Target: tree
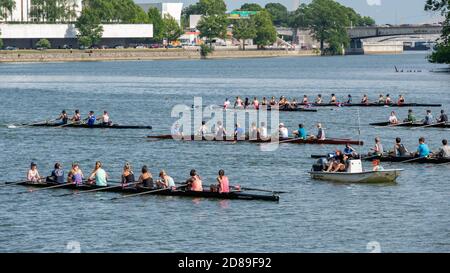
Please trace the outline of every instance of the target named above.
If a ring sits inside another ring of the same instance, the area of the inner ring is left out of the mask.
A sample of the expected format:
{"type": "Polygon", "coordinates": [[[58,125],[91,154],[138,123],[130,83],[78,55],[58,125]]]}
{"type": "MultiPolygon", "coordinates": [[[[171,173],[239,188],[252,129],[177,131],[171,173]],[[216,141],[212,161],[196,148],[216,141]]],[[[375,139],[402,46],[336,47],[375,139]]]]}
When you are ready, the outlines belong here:
{"type": "Polygon", "coordinates": [[[246,3],[242,5],[239,10],[244,11],[261,11],[263,9],[259,4],[253,3],[246,3]]]}
{"type": "Polygon", "coordinates": [[[249,18],[251,19],[238,19],[233,25],[233,37],[239,40],[242,40],[242,47],[244,51],[245,49],[245,40],[250,39],[255,39],[257,35],[255,23],[253,18],[249,18]]]}
{"type": "Polygon", "coordinates": [[[78,3],[74,0],[31,0],[30,16],[32,17],[34,21],[40,22],[44,21],[49,22],[64,22],[72,20],[77,16],[75,11],[78,3]]]}
{"type": "Polygon", "coordinates": [[[273,20],[273,24],[277,26],[285,26],[287,25],[288,17],[288,13],[289,15],[287,8],[283,5],[279,3],[270,3],[266,4],[265,8],[271,15],[273,20]]]}
{"type": "Polygon", "coordinates": [[[94,10],[88,7],[85,7],[82,12],[75,25],[79,32],[79,34],[77,35],[80,45],[87,47],[97,44],[101,40],[103,32],[103,28],[101,25],[101,20],[98,13],[94,10]]]}
{"type": "Polygon", "coordinates": [[[0,20],[6,20],[8,16],[8,15],[12,14],[12,13],[15,8],[16,4],[14,0],[0,0],[0,20]]]}
{"type": "Polygon", "coordinates": [[[45,39],[40,39],[36,44],[36,48],[42,48],[47,49],[51,48],[51,44],[49,40],[45,39]]]}
{"type": "Polygon", "coordinates": [[[177,21],[172,17],[170,15],[166,15],[163,20],[162,34],[163,38],[167,39],[168,43],[172,41],[177,40],[183,33],[183,32],[177,21]]]}
{"type": "Polygon", "coordinates": [[[445,16],[445,19],[443,23],[443,27],[442,34],[437,43],[436,47],[434,51],[428,58],[430,62],[435,63],[441,63],[450,64],[450,0],[427,0],[425,6],[425,10],[430,11],[440,11],[443,16],[445,16]]]}
{"type": "Polygon", "coordinates": [[[164,23],[159,10],[155,7],[151,7],[148,11],[149,23],[153,24],[153,28],[154,32],[153,39],[157,41],[161,41],[164,37],[163,36],[163,31],[164,23]]]}
{"type": "Polygon", "coordinates": [[[273,25],[271,15],[265,10],[263,10],[254,15],[255,26],[256,28],[256,36],[254,40],[258,47],[259,48],[263,48],[268,45],[272,44],[276,41],[277,37],[277,33],[275,28],[273,25]]]}
{"type": "Polygon", "coordinates": [[[224,1],[222,0],[200,0],[199,2],[200,10],[201,14],[205,16],[218,15],[225,15],[226,9],[226,5],[224,1]]]}
{"type": "Polygon", "coordinates": [[[227,33],[228,20],[225,14],[226,10],[226,6],[223,0],[200,0],[199,3],[202,16],[199,22],[197,27],[200,32],[200,37],[206,37],[209,41],[211,46],[213,38],[225,38],[227,33]]]}
{"type": "Polygon", "coordinates": [[[201,7],[199,3],[195,3],[186,7],[182,10],[181,17],[181,23],[184,28],[187,28],[189,25],[189,19],[190,15],[200,15],[202,14],[201,7]]]}
{"type": "Polygon", "coordinates": [[[3,49],[4,44],[2,39],[0,37],[0,50],[3,49]]]}
{"type": "Polygon", "coordinates": [[[135,4],[133,0],[84,0],[83,2],[84,8],[89,8],[93,10],[97,13],[100,18],[101,22],[108,23],[128,23],[132,24],[137,23],[148,23],[149,19],[145,11],[137,5],[135,4]]]}

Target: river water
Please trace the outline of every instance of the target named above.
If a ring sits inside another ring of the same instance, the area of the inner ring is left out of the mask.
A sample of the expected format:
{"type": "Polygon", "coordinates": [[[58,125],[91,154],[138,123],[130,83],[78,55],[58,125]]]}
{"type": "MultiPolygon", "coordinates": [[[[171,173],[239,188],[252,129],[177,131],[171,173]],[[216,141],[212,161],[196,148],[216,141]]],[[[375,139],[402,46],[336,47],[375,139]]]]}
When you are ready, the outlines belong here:
{"type": "MultiPolygon", "coordinates": [[[[203,60],[25,64],[0,64],[0,181],[15,181],[23,179],[31,161],[38,163],[41,173],[47,175],[55,161],[61,161],[67,170],[72,161],[78,161],[87,174],[96,160],[101,160],[113,179],[118,181],[123,163],[129,160],[137,170],[146,163],[154,174],[164,167],[177,182],[186,179],[191,168],[197,169],[207,185],[213,183],[218,169],[225,169],[232,183],[250,187],[290,191],[281,195],[280,203],[259,201],[227,201],[155,196],[142,196],[113,202],[108,199],[118,195],[103,192],[65,197],[54,197],[66,190],[58,190],[19,194],[27,188],[14,186],[0,188],[0,252],[64,252],[79,244],[81,252],[368,252],[371,245],[378,245],[383,252],[450,252],[450,165],[436,166],[409,164],[383,164],[385,168],[404,168],[404,173],[393,186],[338,184],[311,180],[307,173],[314,161],[309,158],[311,154],[326,153],[340,147],[330,146],[284,144],[274,152],[264,152],[255,144],[199,143],[186,143],[171,141],[146,141],[145,134],[169,132],[169,127],[175,120],[170,114],[172,106],[179,104],[192,105],[194,97],[202,97],[204,104],[222,103],[225,97],[282,96],[295,97],[336,94],[340,99],[351,93],[357,101],[365,92],[374,100],[380,94],[388,93],[395,98],[402,93],[410,102],[441,103],[450,111],[450,78],[448,74],[429,72],[443,66],[428,64],[423,53],[396,55],[249,59],[233,60],[203,60]],[[152,125],[155,130],[93,130],[62,128],[8,128],[7,124],[18,124],[55,118],[62,109],[100,112],[107,108],[114,123],[152,125]],[[405,70],[395,74],[394,66],[405,70]],[[407,70],[422,71],[411,74],[407,70]]],[[[400,136],[410,149],[415,149],[418,137],[425,136],[429,145],[436,150],[442,138],[449,138],[449,130],[429,129],[375,128],[367,125],[371,122],[386,121],[392,108],[364,108],[359,111],[361,135],[366,144],[360,151],[368,151],[376,135],[382,137],[385,147],[390,148],[395,137],[400,136]]],[[[323,122],[329,136],[358,138],[358,110],[345,108],[341,109],[322,109],[316,113],[280,113],[280,119],[291,129],[302,121],[310,132],[316,122],[323,122]]],[[[416,108],[417,116],[423,116],[426,108],[416,108]]],[[[397,109],[398,116],[405,117],[407,109],[397,109]]],[[[435,115],[440,108],[433,108],[435,115]]]]}

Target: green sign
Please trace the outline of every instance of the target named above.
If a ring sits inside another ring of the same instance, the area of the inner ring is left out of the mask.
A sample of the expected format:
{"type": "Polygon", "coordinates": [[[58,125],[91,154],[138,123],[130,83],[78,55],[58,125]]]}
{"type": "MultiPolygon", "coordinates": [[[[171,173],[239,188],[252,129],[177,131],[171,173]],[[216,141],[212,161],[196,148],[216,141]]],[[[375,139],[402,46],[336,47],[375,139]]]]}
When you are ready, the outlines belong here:
{"type": "Polygon", "coordinates": [[[230,12],[229,16],[233,18],[247,18],[253,15],[257,14],[257,12],[255,11],[233,11],[231,12],[230,12]]]}

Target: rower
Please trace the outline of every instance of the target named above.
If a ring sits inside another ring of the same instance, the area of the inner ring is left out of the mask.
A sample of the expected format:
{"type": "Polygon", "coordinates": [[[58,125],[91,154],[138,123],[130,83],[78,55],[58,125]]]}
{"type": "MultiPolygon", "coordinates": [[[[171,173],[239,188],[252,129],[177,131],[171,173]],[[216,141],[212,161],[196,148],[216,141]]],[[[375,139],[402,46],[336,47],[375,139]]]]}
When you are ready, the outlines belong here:
{"type": "Polygon", "coordinates": [[[322,99],[322,95],[320,94],[319,93],[315,100],[315,104],[322,104],[323,100],[322,99]]]}
{"type": "Polygon", "coordinates": [[[380,104],[384,104],[385,103],[385,99],[383,95],[381,93],[378,100],[379,105],[380,104]]]}
{"type": "Polygon", "coordinates": [[[132,167],[130,163],[126,162],[124,166],[122,174],[121,181],[122,186],[123,186],[134,183],[135,182],[135,178],[133,170],[132,172],[132,167]]]}
{"type": "Polygon", "coordinates": [[[369,104],[369,100],[367,95],[365,94],[364,94],[362,99],[361,102],[363,104],[369,105],[367,104],[369,104]]]}
{"type": "Polygon", "coordinates": [[[269,105],[268,104],[266,97],[263,97],[261,103],[261,105],[265,106],[269,105]]]}
{"type": "Polygon", "coordinates": [[[104,111],[102,116],[96,120],[102,120],[102,125],[106,126],[110,126],[112,125],[112,121],[111,123],[109,115],[107,111],[104,111]]]}
{"type": "Polygon", "coordinates": [[[297,109],[298,105],[298,103],[296,99],[294,97],[290,104],[290,108],[293,109],[297,109]]]}
{"type": "Polygon", "coordinates": [[[307,138],[307,134],[306,130],[303,125],[304,124],[299,124],[298,126],[298,130],[294,131],[293,132],[294,136],[295,136],[301,139],[306,140],[307,138]]]}
{"type": "Polygon", "coordinates": [[[150,188],[150,189],[154,188],[153,178],[151,173],[146,165],[144,165],[141,170],[141,173],[138,179],[138,184],[137,182],[136,187],[141,187],[150,188]]]}
{"type": "Polygon", "coordinates": [[[316,136],[314,136],[312,137],[318,140],[325,140],[326,136],[325,137],[325,132],[324,128],[323,128],[321,123],[318,123],[316,126],[318,130],[318,132],[316,136]]]}
{"type": "Polygon", "coordinates": [[[437,120],[438,123],[447,123],[448,121],[448,116],[446,115],[444,110],[441,110],[440,112],[440,116],[437,120]]]}
{"type": "Polygon", "coordinates": [[[165,170],[161,170],[159,174],[160,180],[159,178],[156,182],[159,188],[162,188],[173,189],[176,187],[173,178],[166,174],[165,170]]]}
{"type": "Polygon", "coordinates": [[[97,161],[94,169],[90,175],[88,179],[88,182],[91,184],[95,184],[96,186],[105,187],[107,186],[108,175],[104,169],[102,167],[102,163],[99,161],[97,161]]]}
{"type": "Polygon", "coordinates": [[[227,97],[223,105],[224,110],[225,109],[228,109],[231,104],[231,103],[227,97]]]}
{"type": "Polygon", "coordinates": [[[256,122],[252,122],[249,132],[249,140],[257,140],[258,138],[258,131],[256,122]]]}
{"type": "Polygon", "coordinates": [[[189,177],[186,181],[187,186],[187,190],[191,191],[195,191],[202,192],[203,190],[202,185],[202,181],[200,177],[197,173],[195,169],[192,169],[190,172],[190,179],[189,177]]]}
{"type": "Polygon", "coordinates": [[[225,129],[224,129],[222,121],[218,120],[220,121],[217,121],[217,124],[215,128],[215,139],[218,140],[223,140],[224,138],[227,134],[225,129]]]}
{"type": "Polygon", "coordinates": [[[94,114],[94,111],[90,111],[87,118],[83,119],[86,121],[87,121],[87,125],[89,126],[93,126],[95,124],[96,118],[94,114]]]}
{"type": "Polygon", "coordinates": [[[399,137],[397,137],[395,141],[395,143],[393,151],[393,155],[396,157],[403,157],[408,156],[408,152],[409,153],[405,146],[401,142],[401,138],[399,137]]]}
{"type": "Polygon", "coordinates": [[[197,135],[199,135],[203,137],[205,137],[205,136],[208,132],[207,128],[206,123],[205,121],[202,121],[202,124],[197,132],[197,135]]]}
{"type": "Polygon", "coordinates": [[[252,104],[255,110],[259,110],[259,106],[260,104],[257,98],[258,97],[254,97],[252,104]]]}
{"type": "Polygon", "coordinates": [[[72,123],[79,123],[81,121],[81,117],[80,112],[77,108],[77,110],[75,110],[75,112],[71,119],[72,123]]]}
{"type": "Polygon", "coordinates": [[[51,176],[47,177],[46,182],[62,184],[65,183],[64,178],[64,171],[60,163],[55,163],[54,168],[55,169],[51,172],[51,176]]]}
{"type": "Polygon", "coordinates": [[[416,118],[414,114],[413,115],[413,111],[414,110],[410,109],[409,108],[408,113],[407,119],[404,120],[404,122],[409,123],[414,123],[416,120],[416,118]]]}
{"type": "Polygon", "coordinates": [[[346,167],[346,162],[348,158],[339,150],[336,150],[334,157],[333,156],[326,172],[332,172],[345,171],[346,167]]]}
{"type": "Polygon", "coordinates": [[[248,108],[250,104],[248,96],[247,98],[246,96],[244,104],[244,108],[247,109],[248,108]]]}
{"type": "Polygon", "coordinates": [[[392,102],[389,94],[387,94],[385,99],[385,103],[386,105],[390,105],[392,102]]]}
{"type": "Polygon", "coordinates": [[[286,103],[284,96],[281,96],[279,100],[278,105],[281,107],[279,108],[283,108],[285,105],[285,101],[286,103]]]}
{"type": "Polygon", "coordinates": [[[449,159],[450,157],[450,146],[449,148],[447,139],[443,139],[442,142],[443,147],[440,147],[438,152],[437,155],[438,158],[442,158],[449,159]]]}
{"type": "Polygon", "coordinates": [[[376,137],[375,140],[375,146],[372,148],[369,149],[374,152],[369,152],[369,155],[376,155],[380,156],[383,155],[384,152],[383,145],[382,145],[380,137],[376,137]]]}
{"type": "Polygon", "coordinates": [[[236,140],[242,139],[243,135],[245,138],[245,132],[243,128],[241,128],[239,123],[236,123],[235,125],[234,136],[235,140],[236,140]]]}
{"type": "Polygon", "coordinates": [[[383,171],[384,169],[380,164],[380,160],[376,159],[372,161],[373,167],[373,171],[375,172],[379,171],[383,171]]]}
{"type": "Polygon", "coordinates": [[[404,99],[403,95],[399,95],[399,97],[397,103],[399,105],[403,105],[405,102],[405,97],[404,99]]]}
{"type": "Polygon", "coordinates": [[[68,175],[67,182],[73,184],[78,185],[82,185],[84,176],[80,168],[78,163],[74,163],[73,162],[72,167],[68,175]]]}
{"type": "Polygon", "coordinates": [[[423,121],[424,126],[425,125],[429,125],[433,124],[434,120],[433,116],[431,112],[431,110],[427,110],[426,113],[426,115],[423,121]]]}
{"type": "Polygon", "coordinates": [[[355,149],[348,143],[347,143],[344,150],[343,149],[343,154],[348,157],[355,158],[359,157],[358,156],[358,154],[356,150],[357,149],[355,149]]]}
{"type": "Polygon", "coordinates": [[[278,104],[274,96],[273,95],[269,103],[271,105],[269,106],[274,106],[278,104]]]}
{"type": "Polygon", "coordinates": [[[172,137],[182,137],[183,135],[183,133],[181,131],[180,125],[177,123],[173,125],[171,129],[171,133],[172,137]]]}
{"type": "Polygon", "coordinates": [[[216,187],[217,187],[219,193],[228,193],[230,192],[229,181],[227,176],[225,176],[225,174],[224,170],[220,169],[218,173],[218,177],[216,179],[218,183],[216,187]]]}
{"type": "Polygon", "coordinates": [[[333,94],[331,95],[330,104],[334,104],[338,102],[337,101],[335,94],[333,94]]]}
{"type": "Polygon", "coordinates": [[[27,181],[30,182],[35,183],[39,183],[43,178],[41,177],[37,168],[37,164],[33,162],[32,162],[29,171],[28,169],[27,177],[27,181]]]}
{"type": "Polygon", "coordinates": [[[241,98],[238,96],[237,95],[236,100],[234,104],[234,108],[241,108],[243,107],[243,103],[241,98]]]}
{"type": "Polygon", "coordinates": [[[64,109],[56,120],[60,120],[62,121],[58,124],[62,125],[67,124],[69,119],[67,114],[65,110],[64,109]]]}
{"type": "Polygon", "coordinates": [[[266,126],[266,123],[265,122],[261,122],[261,124],[260,128],[258,128],[259,139],[260,139],[264,140],[268,138],[268,134],[266,126]]]}
{"type": "Polygon", "coordinates": [[[399,122],[397,117],[395,111],[392,111],[390,116],[389,119],[389,123],[392,124],[398,124],[399,122]]]}
{"type": "Polygon", "coordinates": [[[290,138],[289,137],[289,132],[287,128],[285,127],[284,123],[280,123],[279,126],[279,138],[284,139],[290,138]]]}
{"type": "Polygon", "coordinates": [[[304,95],[302,102],[302,104],[309,104],[308,96],[306,95],[304,95]]]}
{"type": "Polygon", "coordinates": [[[347,104],[351,104],[352,102],[352,95],[350,94],[348,95],[347,104]]]}
{"type": "Polygon", "coordinates": [[[415,154],[413,154],[417,157],[421,158],[425,158],[429,156],[430,156],[430,150],[427,144],[425,144],[425,139],[424,137],[420,137],[419,140],[419,145],[417,150],[415,154]]]}

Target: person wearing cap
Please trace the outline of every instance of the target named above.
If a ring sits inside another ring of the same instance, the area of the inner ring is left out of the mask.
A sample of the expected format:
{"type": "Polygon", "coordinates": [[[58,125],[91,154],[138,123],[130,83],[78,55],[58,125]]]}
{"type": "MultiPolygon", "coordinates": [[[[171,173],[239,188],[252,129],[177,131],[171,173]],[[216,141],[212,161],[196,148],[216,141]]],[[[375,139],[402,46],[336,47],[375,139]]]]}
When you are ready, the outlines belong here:
{"type": "Polygon", "coordinates": [[[70,120],[73,122],[71,123],[78,123],[82,120],[81,119],[80,111],[77,109],[74,114],[70,120]]]}
{"type": "Polygon", "coordinates": [[[302,139],[306,140],[307,138],[307,134],[306,130],[303,125],[304,124],[299,124],[298,126],[298,130],[293,131],[293,134],[297,137],[301,139],[302,139]]]}
{"type": "Polygon", "coordinates": [[[404,122],[411,123],[415,122],[416,120],[416,118],[414,114],[412,109],[410,109],[409,108],[407,117],[404,121],[404,122]]]}
{"type": "Polygon", "coordinates": [[[42,179],[37,168],[37,164],[33,162],[32,162],[29,171],[28,169],[27,177],[27,181],[30,182],[37,183],[41,181],[42,179]]]}
{"type": "Polygon", "coordinates": [[[96,118],[94,114],[94,111],[89,111],[88,117],[83,120],[86,121],[87,121],[87,125],[89,126],[93,126],[95,124],[96,118]]]}
{"type": "Polygon", "coordinates": [[[423,121],[424,126],[425,125],[429,125],[433,124],[434,120],[433,116],[431,112],[431,110],[427,110],[426,113],[426,115],[423,121]]]}
{"type": "Polygon", "coordinates": [[[373,169],[374,172],[381,171],[385,169],[380,165],[380,160],[376,159],[372,161],[373,169]]]}
{"type": "Polygon", "coordinates": [[[446,115],[444,110],[441,110],[440,113],[440,115],[438,119],[437,120],[438,123],[447,123],[448,121],[448,116],[446,115]]]}
{"type": "Polygon", "coordinates": [[[64,110],[62,110],[61,114],[59,116],[56,120],[60,120],[60,124],[59,122],[60,125],[67,124],[69,119],[69,118],[66,111],[64,110]]]}
{"type": "Polygon", "coordinates": [[[289,136],[289,132],[287,128],[285,127],[284,123],[280,123],[279,126],[279,138],[284,139],[288,138],[289,136]]]}
{"type": "Polygon", "coordinates": [[[51,172],[51,176],[47,177],[46,181],[52,183],[56,183],[61,184],[65,183],[64,175],[64,171],[62,168],[61,164],[57,162],[54,166],[54,170],[51,172]]]}
{"type": "Polygon", "coordinates": [[[187,190],[192,191],[203,191],[202,185],[202,181],[200,177],[197,173],[195,169],[192,169],[190,172],[190,177],[186,180],[187,190]]]}
{"type": "Polygon", "coordinates": [[[97,161],[94,169],[91,173],[88,180],[90,184],[95,184],[96,186],[105,187],[107,186],[108,175],[104,169],[102,167],[102,163],[99,161],[97,161]]]}

